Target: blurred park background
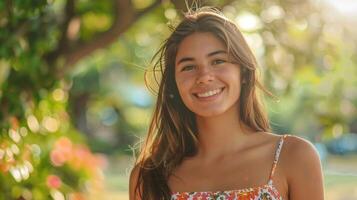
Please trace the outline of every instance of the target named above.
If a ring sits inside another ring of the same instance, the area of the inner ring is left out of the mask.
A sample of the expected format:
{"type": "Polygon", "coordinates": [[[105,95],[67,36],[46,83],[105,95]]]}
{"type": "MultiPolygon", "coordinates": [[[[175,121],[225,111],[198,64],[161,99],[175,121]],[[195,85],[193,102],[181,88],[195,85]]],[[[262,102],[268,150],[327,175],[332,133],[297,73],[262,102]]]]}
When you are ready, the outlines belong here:
{"type": "MultiPolygon", "coordinates": [[[[150,78],[150,60],[162,42],[170,33],[169,26],[177,23],[186,7],[184,0],[0,0],[0,200],[32,200],[62,199],[81,200],[86,199],[127,200],[128,176],[134,160],[133,149],[145,135],[155,100],[155,93],[150,91],[145,84],[144,73],[148,70],[148,84],[154,83],[150,78]]],[[[235,21],[250,44],[258,60],[264,85],[278,97],[279,101],[266,97],[266,102],[274,131],[279,134],[288,133],[298,135],[311,141],[319,151],[323,165],[327,200],[346,200],[357,199],[357,2],[353,0],[202,0],[201,4],[219,6],[227,17],[235,21]]]]}

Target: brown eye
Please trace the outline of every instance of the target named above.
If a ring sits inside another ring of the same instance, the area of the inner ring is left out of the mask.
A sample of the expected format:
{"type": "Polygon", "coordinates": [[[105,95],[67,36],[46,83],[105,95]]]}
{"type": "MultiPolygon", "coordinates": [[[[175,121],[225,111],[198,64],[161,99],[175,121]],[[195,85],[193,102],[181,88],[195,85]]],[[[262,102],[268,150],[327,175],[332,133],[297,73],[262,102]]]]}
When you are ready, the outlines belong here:
{"type": "Polygon", "coordinates": [[[193,69],[195,67],[192,65],[187,65],[189,66],[185,66],[180,70],[183,71],[188,71],[193,69]]]}
{"type": "Polygon", "coordinates": [[[222,64],[220,63],[225,63],[226,61],[219,59],[213,61],[213,65],[222,64]]]}

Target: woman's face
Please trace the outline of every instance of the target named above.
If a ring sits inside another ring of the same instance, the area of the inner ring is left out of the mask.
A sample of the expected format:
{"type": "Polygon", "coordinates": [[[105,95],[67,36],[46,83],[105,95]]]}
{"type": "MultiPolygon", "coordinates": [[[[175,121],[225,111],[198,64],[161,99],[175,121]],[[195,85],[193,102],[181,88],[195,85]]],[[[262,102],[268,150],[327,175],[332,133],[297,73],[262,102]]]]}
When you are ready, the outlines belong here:
{"type": "Polygon", "coordinates": [[[185,105],[198,116],[209,117],[219,115],[224,113],[230,109],[237,109],[237,104],[239,99],[241,86],[240,73],[240,65],[231,62],[225,46],[222,42],[211,33],[207,32],[196,32],[184,38],[180,44],[179,44],[175,62],[175,78],[179,93],[185,105]]]}

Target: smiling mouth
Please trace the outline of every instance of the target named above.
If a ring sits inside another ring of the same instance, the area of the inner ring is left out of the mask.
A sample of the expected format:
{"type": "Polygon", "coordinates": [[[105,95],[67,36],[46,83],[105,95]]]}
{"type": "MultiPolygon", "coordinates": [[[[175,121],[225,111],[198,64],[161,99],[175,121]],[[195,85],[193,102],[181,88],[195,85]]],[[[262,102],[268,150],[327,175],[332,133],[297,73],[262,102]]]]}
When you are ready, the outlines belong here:
{"type": "Polygon", "coordinates": [[[199,98],[205,98],[218,95],[219,94],[224,90],[224,87],[220,88],[219,88],[212,90],[200,93],[195,93],[194,95],[199,98]]]}

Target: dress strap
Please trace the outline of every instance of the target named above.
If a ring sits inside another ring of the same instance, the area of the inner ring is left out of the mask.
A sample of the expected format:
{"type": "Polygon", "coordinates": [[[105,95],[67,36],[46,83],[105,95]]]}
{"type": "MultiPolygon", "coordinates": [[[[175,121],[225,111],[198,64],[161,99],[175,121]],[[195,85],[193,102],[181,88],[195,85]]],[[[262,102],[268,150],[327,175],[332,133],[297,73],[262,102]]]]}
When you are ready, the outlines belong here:
{"type": "Polygon", "coordinates": [[[272,168],[270,174],[268,184],[272,184],[272,179],[274,175],[275,170],[278,162],[280,153],[284,142],[284,140],[288,135],[286,134],[284,135],[282,135],[279,141],[279,143],[276,150],[274,159],[272,168]]]}

